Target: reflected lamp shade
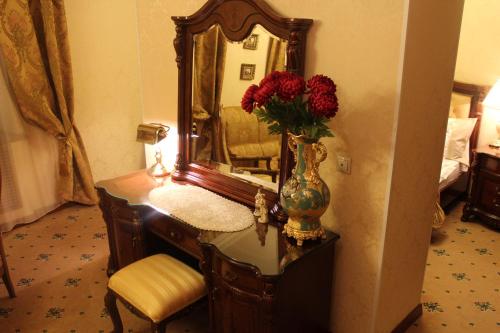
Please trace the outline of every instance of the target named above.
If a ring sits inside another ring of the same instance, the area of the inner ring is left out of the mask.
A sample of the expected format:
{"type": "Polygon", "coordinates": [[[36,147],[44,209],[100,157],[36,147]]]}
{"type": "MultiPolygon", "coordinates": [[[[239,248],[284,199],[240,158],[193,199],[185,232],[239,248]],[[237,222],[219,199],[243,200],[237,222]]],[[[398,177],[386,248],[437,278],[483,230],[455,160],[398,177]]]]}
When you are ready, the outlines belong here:
{"type": "MultiPolygon", "coordinates": [[[[168,126],[157,123],[151,123],[149,124],[140,124],[137,129],[137,141],[145,144],[155,145],[167,137],[168,132],[170,129],[168,126]]],[[[156,161],[148,170],[148,174],[153,177],[164,177],[169,174],[166,168],[162,162],[162,155],[160,147],[156,146],[156,151],[155,155],[156,161]]]]}
{"type": "Polygon", "coordinates": [[[494,142],[489,145],[495,148],[500,148],[500,78],[494,85],[488,93],[483,103],[484,106],[488,108],[496,111],[496,122],[497,138],[494,142]]]}

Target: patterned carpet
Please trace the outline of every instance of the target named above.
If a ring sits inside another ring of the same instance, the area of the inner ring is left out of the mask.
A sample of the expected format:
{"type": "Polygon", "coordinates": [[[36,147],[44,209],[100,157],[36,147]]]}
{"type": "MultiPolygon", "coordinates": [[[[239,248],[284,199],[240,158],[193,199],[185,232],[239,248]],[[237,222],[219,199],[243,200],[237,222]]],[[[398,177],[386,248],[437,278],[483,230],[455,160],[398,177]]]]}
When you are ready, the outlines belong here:
{"type": "MultiPolygon", "coordinates": [[[[112,328],[111,321],[103,305],[107,279],[105,272],[108,253],[107,237],[104,223],[98,207],[67,206],[30,225],[20,227],[3,235],[13,280],[16,285],[17,299],[8,299],[5,287],[0,284],[0,332],[109,332],[112,328]]],[[[478,224],[460,222],[461,205],[448,215],[444,227],[435,234],[429,251],[427,269],[422,300],[424,307],[423,317],[409,329],[408,333],[473,332],[500,332],[500,317],[497,310],[500,306],[500,234],[478,224]]],[[[170,324],[167,332],[176,333],[184,332],[201,333],[207,332],[207,321],[206,308],[170,324]]],[[[148,323],[130,314],[121,306],[120,312],[124,321],[125,332],[150,332],[148,323]]]]}
{"type": "MultiPolygon", "coordinates": [[[[0,332],[109,332],[112,328],[112,324],[103,302],[107,281],[106,270],[108,251],[106,230],[99,208],[73,205],[49,214],[35,223],[17,228],[3,236],[12,278],[16,289],[17,297],[9,300],[5,287],[0,284],[0,332]]],[[[205,332],[208,320],[203,313],[194,313],[168,325],[168,331],[173,333],[188,332],[205,332]]],[[[150,332],[149,323],[132,315],[125,308],[119,307],[124,323],[124,332],[150,332]]]]}
{"type": "Polygon", "coordinates": [[[409,329],[406,333],[469,332],[476,332],[487,333],[500,332],[500,233],[496,232],[476,223],[465,223],[460,221],[463,205],[459,205],[447,216],[443,227],[434,233],[428,255],[426,272],[422,294],[423,314],[422,318],[409,329]]]}

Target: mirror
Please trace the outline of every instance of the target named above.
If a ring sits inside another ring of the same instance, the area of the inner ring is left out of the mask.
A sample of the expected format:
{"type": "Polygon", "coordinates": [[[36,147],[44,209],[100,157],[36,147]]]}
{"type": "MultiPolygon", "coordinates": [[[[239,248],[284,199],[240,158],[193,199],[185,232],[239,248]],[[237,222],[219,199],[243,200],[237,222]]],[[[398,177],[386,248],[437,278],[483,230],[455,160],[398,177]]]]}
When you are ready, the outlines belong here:
{"type": "Polygon", "coordinates": [[[246,113],[240,108],[240,101],[248,86],[259,83],[265,74],[273,70],[287,70],[303,76],[307,33],[313,20],[281,17],[263,0],[210,0],[192,16],[172,16],[176,26],[176,37],[174,41],[178,71],[178,115],[179,153],[176,164],[176,169],[172,174],[172,180],[193,183],[250,206],[254,205],[255,193],[261,188],[271,213],[279,220],[287,220],[279,205],[279,194],[282,184],[290,176],[294,161],[288,148],[285,135],[269,135],[265,124],[260,124],[254,116],[246,113]]]}
{"type": "Polygon", "coordinates": [[[256,115],[246,113],[240,106],[241,98],[248,87],[252,84],[258,84],[264,76],[275,70],[282,71],[286,69],[286,50],[288,42],[272,34],[260,25],[256,25],[246,40],[234,42],[225,37],[219,25],[214,25],[204,32],[194,35],[193,58],[192,98],[191,115],[193,122],[193,129],[191,135],[191,160],[196,163],[218,165],[218,170],[230,176],[239,178],[278,193],[281,147],[281,135],[272,135],[268,133],[267,125],[258,121],[256,115]]]}

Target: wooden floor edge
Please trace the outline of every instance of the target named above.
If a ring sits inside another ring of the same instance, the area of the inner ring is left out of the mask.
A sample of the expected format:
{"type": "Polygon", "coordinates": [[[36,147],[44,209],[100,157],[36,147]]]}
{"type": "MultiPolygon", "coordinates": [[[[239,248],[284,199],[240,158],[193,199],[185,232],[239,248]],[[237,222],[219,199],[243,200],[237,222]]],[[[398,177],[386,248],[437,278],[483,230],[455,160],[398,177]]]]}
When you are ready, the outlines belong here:
{"type": "Polygon", "coordinates": [[[422,314],[422,304],[418,304],[398,325],[393,329],[391,333],[404,333],[422,314]]]}

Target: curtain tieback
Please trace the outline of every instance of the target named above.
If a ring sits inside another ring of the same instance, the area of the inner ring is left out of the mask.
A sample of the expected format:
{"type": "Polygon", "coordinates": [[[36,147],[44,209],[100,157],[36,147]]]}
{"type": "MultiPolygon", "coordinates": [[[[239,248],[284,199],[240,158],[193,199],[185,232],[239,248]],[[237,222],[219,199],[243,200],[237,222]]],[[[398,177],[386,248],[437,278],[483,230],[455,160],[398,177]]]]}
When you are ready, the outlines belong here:
{"type": "Polygon", "coordinates": [[[59,155],[60,153],[59,162],[59,172],[61,176],[68,176],[71,174],[72,166],[72,158],[70,158],[69,150],[71,149],[70,139],[71,131],[68,135],[60,134],[57,135],[56,138],[59,142],[59,155]]]}

